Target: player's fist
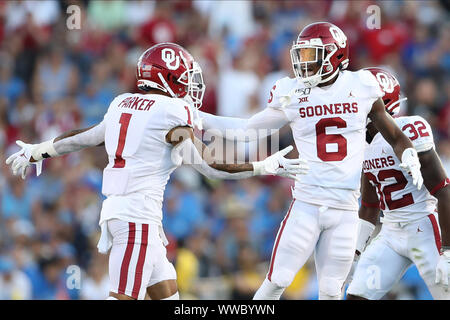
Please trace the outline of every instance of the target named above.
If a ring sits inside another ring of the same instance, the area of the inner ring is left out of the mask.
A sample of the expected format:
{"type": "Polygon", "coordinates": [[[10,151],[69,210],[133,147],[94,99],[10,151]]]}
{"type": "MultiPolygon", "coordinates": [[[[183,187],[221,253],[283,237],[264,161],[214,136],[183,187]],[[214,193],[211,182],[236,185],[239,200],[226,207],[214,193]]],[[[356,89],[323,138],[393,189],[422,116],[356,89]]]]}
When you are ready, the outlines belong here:
{"type": "Polygon", "coordinates": [[[32,162],[30,161],[32,157],[33,149],[34,151],[36,145],[30,144],[25,143],[19,140],[15,142],[21,147],[21,150],[13,154],[6,159],[6,164],[11,166],[12,171],[14,175],[21,175],[22,179],[25,179],[26,175],[27,169],[31,164],[36,164],[36,173],[38,177],[41,173],[42,167],[42,161],[32,162]]]}
{"type": "Polygon", "coordinates": [[[416,185],[418,190],[420,190],[423,184],[423,178],[420,170],[421,166],[418,156],[417,151],[413,148],[408,148],[404,150],[401,159],[402,163],[399,166],[405,171],[412,176],[413,184],[416,185]]]}
{"type": "Polygon", "coordinates": [[[289,159],[285,157],[289,152],[293,150],[293,146],[291,145],[284,149],[274,154],[262,161],[257,162],[253,162],[254,170],[254,175],[275,175],[287,177],[292,179],[299,180],[298,175],[308,174],[309,167],[306,160],[300,158],[294,159],[289,159]]]}
{"type": "Polygon", "coordinates": [[[449,279],[450,263],[450,250],[446,250],[440,257],[437,264],[436,269],[435,283],[446,287],[446,290],[448,290],[449,279]]]}

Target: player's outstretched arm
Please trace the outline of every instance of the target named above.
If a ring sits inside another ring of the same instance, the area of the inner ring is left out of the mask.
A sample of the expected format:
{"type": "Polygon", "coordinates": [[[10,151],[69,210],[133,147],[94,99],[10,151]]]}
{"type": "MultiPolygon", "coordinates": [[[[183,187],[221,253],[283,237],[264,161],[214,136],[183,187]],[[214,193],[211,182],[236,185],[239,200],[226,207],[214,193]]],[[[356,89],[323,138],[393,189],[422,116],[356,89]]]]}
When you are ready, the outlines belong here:
{"type": "Polygon", "coordinates": [[[424,184],[430,193],[432,195],[437,198],[438,202],[437,207],[440,227],[441,231],[442,245],[450,248],[450,180],[447,176],[439,157],[435,150],[433,149],[427,151],[418,153],[421,165],[421,171],[424,178],[424,184]]]}
{"type": "Polygon", "coordinates": [[[422,188],[423,180],[420,170],[420,164],[417,153],[410,140],[401,130],[396,124],[392,117],[385,111],[385,106],[383,101],[380,97],[373,105],[371,111],[368,116],[374,124],[377,130],[381,133],[384,138],[392,147],[397,156],[401,161],[400,167],[412,176],[413,184],[417,186],[418,190],[422,188]]]}
{"type": "Polygon", "coordinates": [[[250,177],[256,175],[275,175],[284,176],[295,179],[298,179],[296,175],[306,174],[309,168],[306,162],[302,159],[288,159],[283,157],[293,149],[292,145],[280,151],[262,161],[250,163],[236,164],[226,164],[220,163],[213,158],[209,149],[199,140],[195,138],[192,128],[188,127],[178,127],[171,130],[166,137],[166,140],[174,146],[173,159],[175,163],[182,163],[189,164],[201,173],[210,178],[223,179],[241,179],[250,177]]]}
{"type": "Polygon", "coordinates": [[[252,141],[265,138],[272,133],[268,130],[278,130],[289,122],[285,115],[281,110],[277,110],[273,108],[267,108],[257,113],[248,119],[229,117],[217,116],[207,113],[199,111],[202,124],[204,129],[209,130],[215,129],[220,136],[225,138],[227,137],[227,133],[239,141],[252,141]],[[258,135],[251,134],[250,130],[257,130],[259,129],[265,129],[265,131],[258,132],[258,135]],[[241,130],[243,134],[236,135],[232,134],[237,130],[241,130]]]}
{"type": "Polygon", "coordinates": [[[449,282],[450,266],[450,184],[450,180],[447,176],[439,157],[434,149],[432,149],[427,151],[418,153],[421,164],[421,169],[424,180],[424,184],[430,193],[432,195],[437,198],[438,202],[437,207],[439,223],[441,231],[441,241],[442,239],[441,255],[436,268],[436,276],[435,283],[448,286],[449,282]]]}
{"type": "Polygon", "coordinates": [[[38,144],[28,144],[21,141],[20,140],[16,142],[22,149],[7,158],[6,164],[10,164],[14,175],[21,175],[23,180],[26,176],[27,168],[32,164],[36,164],[36,172],[39,177],[42,167],[42,161],[47,158],[60,156],[72,152],[78,151],[84,148],[100,145],[104,143],[105,129],[104,121],[98,124],[84,129],[79,129],[66,132],[55,138],[38,144]]]}

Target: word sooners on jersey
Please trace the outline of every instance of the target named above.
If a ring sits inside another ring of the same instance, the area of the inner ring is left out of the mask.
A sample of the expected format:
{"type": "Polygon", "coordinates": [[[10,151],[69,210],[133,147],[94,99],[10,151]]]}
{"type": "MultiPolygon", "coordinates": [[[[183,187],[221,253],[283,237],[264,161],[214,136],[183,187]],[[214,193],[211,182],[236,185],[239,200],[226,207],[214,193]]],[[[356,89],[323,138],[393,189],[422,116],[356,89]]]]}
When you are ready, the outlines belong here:
{"type": "MultiPolygon", "coordinates": [[[[384,216],[381,220],[392,222],[404,222],[416,220],[424,217],[435,211],[437,202],[437,198],[432,197],[424,185],[419,191],[412,183],[412,177],[402,170],[399,166],[401,162],[396,156],[392,148],[385,140],[379,132],[373,139],[366,149],[363,167],[364,173],[371,183],[377,190],[380,202],[380,208],[383,212],[384,216]]],[[[425,119],[419,116],[410,116],[404,117],[394,118],[400,129],[408,136],[418,153],[434,149],[434,142],[431,128],[425,119]]]]}
{"type": "Polygon", "coordinates": [[[374,102],[383,95],[376,78],[368,71],[360,70],[355,72],[347,71],[341,72],[335,82],[327,88],[314,87],[307,88],[295,79],[286,77],[277,81],[270,94],[268,106],[283,111],[289,121],[297,148],[301,157],[307,160],[310,167],[309,173],[301,177],[301,181],[296,183],[293,195],[296,199],[315,204],[350,210],[358,210],[358,204],[360,180],[365,144],[365,137],[367,118],[374,102]]]}
{"type": "Polygon", "coordinates": [[[135,94],[125,93],[117,97],[112,101],[104,118],[105,128],[105,145],[108,156],[109,162],[103,173],[102,193],[107,197],[103,204],[100,222],[113,218],[128,218],[135,222],[146,223],[150,221],[161,224],[162,216],[162,203],[164,191],[170,175],[178,166],[171,159],[172,145],[166,142],[166,135],[171,129],[181,126],[192,126],[191,119],[191,109],[185,100],[152,94],[135,94]]]}

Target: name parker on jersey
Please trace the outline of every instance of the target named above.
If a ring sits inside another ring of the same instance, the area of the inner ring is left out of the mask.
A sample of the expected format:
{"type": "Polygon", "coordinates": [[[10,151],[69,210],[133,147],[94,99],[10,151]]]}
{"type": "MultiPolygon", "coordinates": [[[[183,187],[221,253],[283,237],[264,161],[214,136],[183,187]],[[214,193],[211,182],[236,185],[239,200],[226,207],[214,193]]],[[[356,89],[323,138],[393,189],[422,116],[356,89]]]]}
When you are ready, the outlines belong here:
{"type": "Polygon", "coordinates": [[[374,159],[366,160],[363,163],[363,170],[366,171],[374,169],[379,169],[395,165],[395,161],[392,155],[387,157],[375,158],[374,159]]]}
{"type": "Polygon", "coordinates": [[[155,100],[146,99],[144,98],[140,98],[137,96],[132,96],[125,99],[118,104],[118,108],[125,108],[138,110],[143,111],[148,111],[150,108],[155,102],[155,100]]]}
{"type": "Polygon", "coordinates": [[[356,101],[352,103],[338,103],[326,105],[321,105],[302,107],[299,108],[300,117],[303,118],[308,117],[328,115],[352,113],[358,113],[358,105],[356,101]]]}

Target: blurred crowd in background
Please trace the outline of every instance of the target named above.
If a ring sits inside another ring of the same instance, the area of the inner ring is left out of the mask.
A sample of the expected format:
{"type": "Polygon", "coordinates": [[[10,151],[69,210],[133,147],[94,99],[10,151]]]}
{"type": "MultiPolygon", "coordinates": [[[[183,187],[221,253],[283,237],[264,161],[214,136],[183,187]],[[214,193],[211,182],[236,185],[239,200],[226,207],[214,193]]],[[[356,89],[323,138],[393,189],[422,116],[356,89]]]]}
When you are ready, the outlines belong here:
{"type": "MultiPolygon", "coordinates": [[[[402,114],[417,114],[427,119],[432,126],[437,150],[450,174],[450,52],[449,2],[443,1],[283,1],[46,1],[38,1],[0,1],[0,299],[104,299],[108,294],[108,257],[97,253],[96,245],[99,237],[98,219],[103,198],[101,194],[102,170],[107,162],[106,152],[100,147],[45,161],[43,173],[38,179],[33,171],[25,181],[13,176],[4,163],[6,157],[18,150],[15,140],[35,143],[50,139],[65,131],[90,126],[101,121],[112,99],[121,92],[135,92],[135,68],[138,57],[145,49],[159,42],[175,42],[187,48],[202,67],[207,88],[202,110],[220,115],[247,117],[265,107],[271,88],[276,80],[285,76],[292,76],[289,49],[301,29],[310,22],[327,21],[337,24],[348,37],[350,48],[350,71],[371,66],[387,67],[397,76],[408,99],[402,106],[402,114]],[[380,7],[381,29],[367,29],[368,6],[374,4],[380,7]],[[69,30],[66,23],[70,15],[66,10],[73,3],[81,9],[80,29],[69,30]],[[79,267],[81,281],[77,282],[77,269],[67,267],[72,265],[79,267]]],[[[182,299],[250,299],[265,277],[275,236],[291,200],[291,180],[274,178],[255,178],[238,181],[211,181],[183,166],[175,171],[166,189],[163,224],[169,240],[168,255],[177,270],[180,295],[182,299]]],[[[313,256],[299,273],[284,295],[283,299],[318,299],[313,256]]],[[[385,299],[432,299],[415,267],[411,267],[385,299]]],[[[283,146],[293,143],[289,128],[282,128],[281,140],[283,146]]]]}

